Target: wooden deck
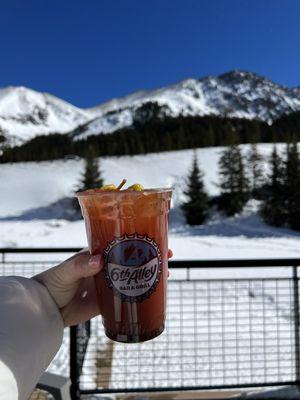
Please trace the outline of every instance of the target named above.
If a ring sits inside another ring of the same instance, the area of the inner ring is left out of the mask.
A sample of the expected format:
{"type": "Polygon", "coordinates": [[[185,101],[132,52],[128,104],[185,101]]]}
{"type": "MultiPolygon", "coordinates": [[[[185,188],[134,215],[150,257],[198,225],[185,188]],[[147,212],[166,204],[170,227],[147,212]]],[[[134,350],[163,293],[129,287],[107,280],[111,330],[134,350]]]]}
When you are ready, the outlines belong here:
{"type": "Polygon", "coordinates": [[[173,392],[147,393],[139,394],[121,395],[116,397],[116,400],[207,400],[235,399],[239,400],[243,398],[243,392],[239,391],[209,391],[201,392],[197,391],[193,392],[186,392],[173,392]]]}

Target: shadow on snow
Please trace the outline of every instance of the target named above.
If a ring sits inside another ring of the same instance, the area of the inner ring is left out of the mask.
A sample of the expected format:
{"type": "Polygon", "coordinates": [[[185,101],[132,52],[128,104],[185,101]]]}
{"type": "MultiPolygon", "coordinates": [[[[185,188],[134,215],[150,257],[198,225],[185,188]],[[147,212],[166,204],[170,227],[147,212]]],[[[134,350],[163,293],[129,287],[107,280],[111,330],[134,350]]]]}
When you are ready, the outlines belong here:
{"type": "Polygon", "coordinates": [[[74,198],[65,197],[47,206],[35,208],[26,211],[18,215],[14,216],[1,217],[0,221],[22,221],[41,220],[58,219],[62,219],[70,221],[75,221],[81,219],[81,215],[80,210],[76,211],[73,206],[74,198]]]}
{"type": "Polygon", "coordinates": [[[277,238],[300,237],[300,232],[295,231],[287,228],[279,228],[271,226],[265,223],[260,216],[257,210],[253,211],[247,212],[238,216],[230,217],[226,217],[217,212],[213,213],[204,225],[192,226],[187,225],[181,211],[178,206],[170,211],[170,230],[173,234],[177,234],[183,236],[210,236],[233,237],[258,238],[268,238],[272,237],[277,238]]]}

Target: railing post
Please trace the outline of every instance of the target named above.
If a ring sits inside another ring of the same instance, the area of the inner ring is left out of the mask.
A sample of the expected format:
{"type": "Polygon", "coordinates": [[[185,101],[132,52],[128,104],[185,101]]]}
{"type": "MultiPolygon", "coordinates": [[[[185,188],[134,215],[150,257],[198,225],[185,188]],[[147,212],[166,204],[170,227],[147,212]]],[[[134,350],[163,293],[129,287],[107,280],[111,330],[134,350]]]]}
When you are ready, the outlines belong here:
{"type": "Polygon", "coordinates": [[[297,266],[293,266],[293,293],[294,315],[294,324],[295,346],[295,368],[296,380],[296,384],[299,389],[300,386],[300,333],[299,329],[300,327],[299,304],[299,284],[298,277],[297,266]]]}
{"type": "Polygon", "coordinates": [[[71,384],[70,391],[71,399],[74,400],[78,400],[80,399],[79,378],[80,378],[79,373],[79,367],[77,357],[78,350],[77,345],[77,326],[71,326],[70,329],[70,376],[71,384]]]}

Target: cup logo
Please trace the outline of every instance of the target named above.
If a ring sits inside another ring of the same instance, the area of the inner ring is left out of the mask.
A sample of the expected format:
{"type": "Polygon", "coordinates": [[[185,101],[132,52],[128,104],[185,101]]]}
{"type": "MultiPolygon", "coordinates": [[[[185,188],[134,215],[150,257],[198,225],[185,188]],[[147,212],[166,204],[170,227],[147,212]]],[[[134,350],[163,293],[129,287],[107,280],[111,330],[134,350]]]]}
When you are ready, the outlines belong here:
{"type": "Polygon", "coordinates": [[[154,240],[145,235],[133,234],[135,235],[127,235],[117,238],[110,242],[104,251],[105,266],[104,271],[108,285],[113,289],[114,293],[120,297],[124,301],[133,302],[142,301],[150,296],[151,293],[155,290],[160,278],[161,270],[161,256],[159,248],[154,240]]]}

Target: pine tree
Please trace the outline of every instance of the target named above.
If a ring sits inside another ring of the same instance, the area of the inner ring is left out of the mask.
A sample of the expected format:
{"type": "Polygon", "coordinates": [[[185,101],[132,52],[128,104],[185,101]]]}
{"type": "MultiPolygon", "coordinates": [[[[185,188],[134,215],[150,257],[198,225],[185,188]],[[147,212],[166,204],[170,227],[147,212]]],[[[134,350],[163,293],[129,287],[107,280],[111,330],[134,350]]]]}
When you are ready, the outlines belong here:
{"type": "MultiPolygon", "coordinates": [[[[85,169],[77,190],[79,191],[83,191],[88,189],[97,188],[101,187],[103,185],[103,181],[101,177],[101,173],[99,169],[98,159],[95,157],[95,153],[93,149],[89,147],[85,154],[85,169]]],[[[80,206],[77,198],[74,198],[72,205],[78,215],[79,215],[80,206]]]]}
{"type": "Polygon", "coordinates": [[[102,180],[97,158],[96,158],[93,150],[89,149],[86,153],[85,160],[85,168],[83,176],[81,181],[79,190],[81,191],[89,189],[101,187],[103,184],[103,180],[102,180]]]}
{"type": "Polygon", "coordinates": [[[219,166],[221,197],[221,201],[220,208],[223,209],[228,216],[241,212],[249,197],[249,184],[245,172],[245,167],[240,149],[238,145],[234,144],[223,151],[219,161],[219,166]]]}
{"type": "Polygon", "coordinates": [[[263,158],[259,152],[256,143],[252,143],[248,152],[247,157],[247,170],[248,174],[247,174],[249,181],[249,186],[252,196],[255,198],[259,196],[259,192],[262,187],[264,183],[264,177],[263,173],[262,162],[263,158]]]}
{"type": "Polygon", "coordinates": [[[300,160],[298,148],[296,141],[292,144],[288,145],[287,149],[286,172],[285,182],[286,186],[287,208],[286,206],[287,218],[288,222],[291,228],[296,230],[300,230],[300,160]]]}
{"type": "Polygon", "coordinates": [[[205,190],[203,180],[203,174],[200,170],[198,164],[196,154],[194,157],[192,168],[188,177],[187,188],[184,193],[187,197],[187,201],[181,206],[186,220],[187,224],[192,225],[199,225],[203,223],[207,217],[208,211],[208,196],[205,190]]]}
{"type": "Polygon", "coordinates": [[[287,216],[286,208],[285,183],[285,171],[284,164],[282,158],[278,155],[276,147],[274,146],[270,159],[270,174],[268,180],[266,194],[263,204],[261,212],[263,217],[266,222],[272,225],[277,226],[282,226],[286,222],[287,216]]]}

